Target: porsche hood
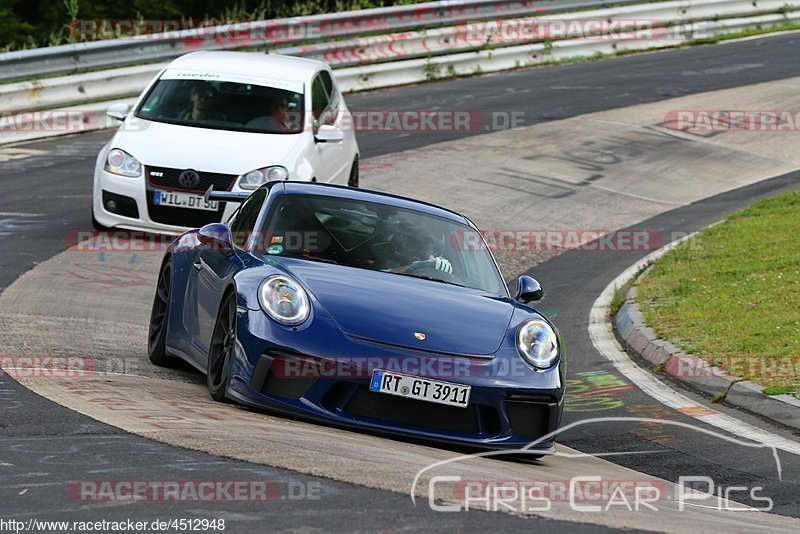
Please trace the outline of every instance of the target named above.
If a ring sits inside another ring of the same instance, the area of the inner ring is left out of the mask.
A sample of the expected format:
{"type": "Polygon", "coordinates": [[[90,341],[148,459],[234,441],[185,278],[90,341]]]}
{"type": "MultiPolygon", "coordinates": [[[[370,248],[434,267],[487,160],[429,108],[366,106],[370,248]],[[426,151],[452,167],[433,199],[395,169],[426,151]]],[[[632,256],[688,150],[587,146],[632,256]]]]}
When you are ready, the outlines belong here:
{"type": "Polygon", "coordinates": [[[346,334],[374,342],[445,354],[490,355],[499,350],[515,307],[506,299],[479,291],[407,276],[306,261],[289,260],[281,263],[311,292],[313,297],[333,318],[346,334]]]}

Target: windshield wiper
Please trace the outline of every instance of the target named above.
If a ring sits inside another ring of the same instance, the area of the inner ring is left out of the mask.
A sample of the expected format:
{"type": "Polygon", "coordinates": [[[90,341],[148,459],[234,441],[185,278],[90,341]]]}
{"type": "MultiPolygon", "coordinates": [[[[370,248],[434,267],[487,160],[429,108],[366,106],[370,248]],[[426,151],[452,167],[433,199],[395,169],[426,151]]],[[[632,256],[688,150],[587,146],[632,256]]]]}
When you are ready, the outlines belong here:
{"type": "Polygon", "coordinates": [[[409,273],[393,272],[393,274],[397,274],[405,276],[418,278],[433,281],[455,286],[458,287],[469,287],[464,285],[444,280],[427,275],[423,275],[419,274],[409,273]]]}
{"type": "Polygon", "coordinates": [[[332,259],[319,256],[309,255],[281,255],[278,257],[285,257],[295,259],[302,259],[319,262],[340,265],[340,263],[332,259]]]}

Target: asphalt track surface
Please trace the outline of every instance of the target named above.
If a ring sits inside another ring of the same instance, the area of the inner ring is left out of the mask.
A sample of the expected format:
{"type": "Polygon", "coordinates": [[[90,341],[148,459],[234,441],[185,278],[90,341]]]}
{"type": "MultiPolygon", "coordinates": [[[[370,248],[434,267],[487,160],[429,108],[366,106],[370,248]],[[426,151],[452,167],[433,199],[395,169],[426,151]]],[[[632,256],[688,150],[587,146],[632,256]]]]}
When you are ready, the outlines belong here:
{"type": "MultiPolygon", "coordinates": [[[[34,395],[5,377],[0,380],[0,474],[8,463],[26,475],[8,477],[0,492],[3,516],[88,519],[166,516],[214,517],[224,512],[243,528],[259,524],[272,528],[379,529],[503,528],[517,530],[534,525],[504,514],[435,514],[425,506],[412,507],[407,497],[211,456],[156,443],[101,424],[34,395]],[[63,492],[66,481],[133,477],[140,479],[261,479],[318,484],[324,497],[317,501],[278,501],[255,511],[252,504],[197,505],[168,503],[115,506],[73,502],[63,492]],[[23,499],[18,494],[32,485],[37,491],[23,499]]],[[[702,47],[448,81],[350,96],[347,103],[355,110],[431,109],[521,113],[526,125],[684,95],[800,76],[800,64],[794,61],[800,36],[790,34],[717,46],[702,47]]],[[[91,172],[97,151],[112,134],[102,132],[23,145],[29,156],[0,162],[0,180],[4,193],[0,201],[0,288],[7,286],[23,272],[65,248],[65,232],[90,227],[91,172]],[[38,214],[24,217],[14,215],[19,212],[38,214]]],[[[678,474],[706,475],[723,484],[763,485],[776,504],[775,512],[800,517],[800,506],[797,502],[800,463],[783,453],[783,482],[777,483],[772,465],[747,450],[687,431],[635,436],[623,425],[590,424],[568,432],[560,441],[586,452],[625,452],[609,460],[673,481],[678,474]]],[[[560,329],[575,333],[570,340],[570,375],[607,370],[610,365],[593,350],[586,331],[589,306],[607,283],[636,259],[636,255],[592,254],[590,263],[577,252],[564,254],[535,267],[530,273],[547,282],[543,307],[554,310],[560,329]]],[[[798,176],[789,175],[679,208],[636,226],[650,230],[695,231],[761,196],[796,186],[798,176]]],[[[383,133],[359,137],[363,159],[478,133],[383,133]]],[[[633,387],[617,397],[624,404],[601,413],[653,417],[668,411],[633,387]]],[[[574,524],[538,520],[536,527],[575,531],[574,524]]],[[[567,412],[567,421],[590,418],[593,412],[567,412]]],[[[365,173],[362,185],[369,187],[369,177],[365,173]]]]}

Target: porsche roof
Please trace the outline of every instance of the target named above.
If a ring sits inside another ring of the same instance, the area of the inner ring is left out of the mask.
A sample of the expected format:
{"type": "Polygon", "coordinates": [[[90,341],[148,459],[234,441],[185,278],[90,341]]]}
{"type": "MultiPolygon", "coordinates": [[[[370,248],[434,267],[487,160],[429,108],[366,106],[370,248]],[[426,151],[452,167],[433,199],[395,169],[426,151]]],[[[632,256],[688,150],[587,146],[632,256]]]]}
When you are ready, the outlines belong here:
{"type": "Polygon", "coordinates": [[[463,224],[472,225],[468,219],[459,213],[426,202],[382,192],[359,188],[355,188],[339,185],[314,182],[284,181],[286,182],[273,182],[273,184],[284,184],[283,194],[304,194],[330,196],[378,203],[420,212],[448,219],[463,224]]]}

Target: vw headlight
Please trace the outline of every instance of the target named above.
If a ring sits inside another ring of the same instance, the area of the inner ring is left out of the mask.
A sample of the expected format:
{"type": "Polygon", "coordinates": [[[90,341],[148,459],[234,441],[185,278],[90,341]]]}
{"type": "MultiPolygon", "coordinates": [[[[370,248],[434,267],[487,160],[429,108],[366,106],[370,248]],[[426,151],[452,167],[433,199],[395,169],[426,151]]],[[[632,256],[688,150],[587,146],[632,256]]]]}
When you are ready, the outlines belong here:
{"type": "Polygon", "coordinates": [[[521,325],[517,332],[517,348],[519,353],[527,362],[536,367],[542,369],[550,367],[558,356],[558,343],[556,334],[552,328],[543,320],[535,319],[526,322],[521,325]]]}
{"type": "Polygon", "coordinates": [[[285,275],[274,275],[264,279],[259,288],[259,300],[264,311],[273,319],[282,324],[292,326],[301,324],[308,318],[310,311],[310,302],[304,289],[295,281],[285,275]]]}
{"type": "Polygon", "coordinates": [[[242,189],[253,190],[267,182],[272,181],[280,181],[288,179],[288,172],[286,168],[281,166],[272,166],[255,170],[245,174],[239,179],[239,185],[242,189]]]}
{"type": "Polygon", "coordinates": [[[108,152],[104,168],[107,172],[128,177],[137,177],[141,175],[142,171],[142,167],[139,161],[129,154],[119,149],[113,149],[108,152]]]}

